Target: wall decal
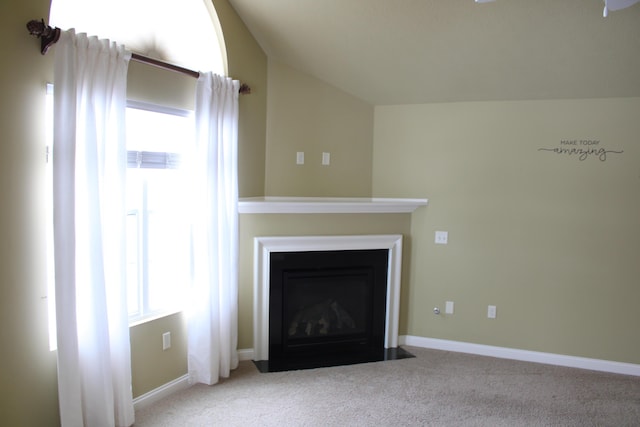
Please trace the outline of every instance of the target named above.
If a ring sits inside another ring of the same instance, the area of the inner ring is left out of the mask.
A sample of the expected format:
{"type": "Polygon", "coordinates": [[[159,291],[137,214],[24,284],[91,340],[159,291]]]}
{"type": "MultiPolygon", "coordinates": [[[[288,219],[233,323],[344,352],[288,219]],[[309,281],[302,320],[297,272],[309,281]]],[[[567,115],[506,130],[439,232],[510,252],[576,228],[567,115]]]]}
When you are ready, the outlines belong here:
{"type": "Polygon", "coordinates": [[[619,154],[623,153],[623,150],[613,150],[607,149],[602,145],[600,140],[585,139],[581,140],[576,139],[574,140],[561,140],[559,146],[554,148],[539,148],[538,151],[552,152],[558,154],[570,156],[577,156],[578,160],[583,161],[590,157],[594,157],[605,162],[609,153],[619,154]]]}

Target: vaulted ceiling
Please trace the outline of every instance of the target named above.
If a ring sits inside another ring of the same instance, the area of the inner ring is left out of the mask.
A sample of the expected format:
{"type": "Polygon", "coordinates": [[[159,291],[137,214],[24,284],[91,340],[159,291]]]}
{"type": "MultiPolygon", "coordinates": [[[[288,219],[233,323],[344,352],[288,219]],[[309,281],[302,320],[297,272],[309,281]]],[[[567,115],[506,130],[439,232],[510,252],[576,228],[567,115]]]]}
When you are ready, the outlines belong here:
{"type": "Polygon", "coordinates": [[[278,60],[375,105],[465,101],[584,98],[640,96],[640,3],[620,11],[611,11],[603,18],[603,0],[500,0],[480,4],[470,0],[229,0],[270,59],[278,60]]]}

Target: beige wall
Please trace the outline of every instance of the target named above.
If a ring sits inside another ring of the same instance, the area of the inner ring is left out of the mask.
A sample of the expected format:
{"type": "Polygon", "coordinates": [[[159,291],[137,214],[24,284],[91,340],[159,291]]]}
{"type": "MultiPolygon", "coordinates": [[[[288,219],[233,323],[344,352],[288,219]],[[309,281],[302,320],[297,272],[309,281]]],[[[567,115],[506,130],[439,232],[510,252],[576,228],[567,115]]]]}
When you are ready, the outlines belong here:
{"type": "Polygon", "coordinates": [[[187,341],[186,320],[181,312],[152,321],[144,323],[130,328],[131,352],[132,382],[133,395],[136,397],[155,389],[187,374],[187,341]],[[166,350],[162,349],[163,342],[162,334],[170,332],[171,347],[166,350]]]}
{"type": "Polygon", "coordinates": [[[51,78],[52,58],[40,56],[39,42],[28,35],[25,25],[31,19],[48,16],[49,0],[3,0],[0,4],[0,47],[3,57],[0,73],[0,184],[0,292],[0,343],[0,423],[4,425],[39,426],[55,425],[58,418],[56,368],[55,353],[49,352],[47,321],[47,309],[45,272],[44,225],[42,213],[44,209],[44,112],[45,82],[51,78]]]}
{"type": "Polygon", "coordinates": [[[640,342],[638,338],[640,287],[640,190],[640,122],[636,113],[640,110],[640,98],[624,99],[518,102],[489,102],[377,107],[375,115],[373,182],[374,196],[429,197],[429,207],[413,215],[411,234],[413,243],[409,292],[408,334],[412,335],[634,363],[640,363],[640,342]],[[605,162],[593,156],[582,161],[576,156],[538,150],[561,147],[564,140],[586,140],[601,141],[594,147],[625,152],[608,154],[605,162]],[[431,307],[443,307],[446,300],[455,301],[455,315],[433,316],[431,307]],[[449,230],[449,245],[433,244],[435,230],[449,230]],[[487,305],[497,305],[497,319],[487,319],[487,305]]]}
{"type": "Polygon", "coordinates": [[[134,61],[130,61],[127,76],[127,98],[132,100],[173,107],[178,109],[193,110],[195,99],[194,94],[197,80],[187,75],[181,74],[151,66],[146,64],[134,61]]]}
{"type": "Polygon", "coordinates": [[[240,96],[239,113],[240,118],[238,155],[239,159],[239,197],[264,196],[265,178],[265,161],[267,82],[267,57],[238,16],[226,0],[212,0],[219,18],[225,41],[228,60],[229,75],[251,86],[251,94],[247,96],[240,96]]]}
{"type": "Polygon", "coordinates": [[[268,83],[269,91],[267,115],[266,196],[300,196],[369,197],[371,193],[372,134],[373,124],[373,106],[308,75],[270,59],[268,65],[268,83]],[[321,166],[322,152],[330,152],[332,163],[328,166],[321,166]],[[296,165],[296,152],[305,152],[305,165],[296,165]]]}

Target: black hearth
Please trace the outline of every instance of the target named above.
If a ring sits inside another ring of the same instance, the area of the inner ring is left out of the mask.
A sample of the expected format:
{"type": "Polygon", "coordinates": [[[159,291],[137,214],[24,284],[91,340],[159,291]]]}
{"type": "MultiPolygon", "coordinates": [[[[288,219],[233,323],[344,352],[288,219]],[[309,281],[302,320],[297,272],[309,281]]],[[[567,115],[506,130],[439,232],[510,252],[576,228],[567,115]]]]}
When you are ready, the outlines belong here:
{"type": "Polygon", "coordinates": [[[288,252],[272,252],[270,259],[269,294],[269,361],[255,362],[261,371],[278,371],[379,361],[402,356],[402,349],[384,349],[389,249],[372,249],[367,250],[288,252]]]}

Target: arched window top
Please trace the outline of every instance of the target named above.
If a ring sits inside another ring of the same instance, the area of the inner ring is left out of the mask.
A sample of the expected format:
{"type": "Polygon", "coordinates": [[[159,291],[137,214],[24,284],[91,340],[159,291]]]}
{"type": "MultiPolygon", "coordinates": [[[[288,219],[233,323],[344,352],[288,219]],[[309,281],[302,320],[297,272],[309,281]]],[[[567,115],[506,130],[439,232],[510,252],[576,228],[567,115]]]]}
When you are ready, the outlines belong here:
{"type": "Polygon", "coordinates": [[[211,71],[223,75],[227,75],[226,49],[219,21],[211,0],[52,0],[49,23],[63,29],[74,28],[78,33],[83,32],[123,44],[130,50],[137,53],[197,71],[211,71]]]}

